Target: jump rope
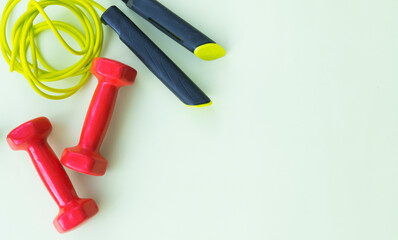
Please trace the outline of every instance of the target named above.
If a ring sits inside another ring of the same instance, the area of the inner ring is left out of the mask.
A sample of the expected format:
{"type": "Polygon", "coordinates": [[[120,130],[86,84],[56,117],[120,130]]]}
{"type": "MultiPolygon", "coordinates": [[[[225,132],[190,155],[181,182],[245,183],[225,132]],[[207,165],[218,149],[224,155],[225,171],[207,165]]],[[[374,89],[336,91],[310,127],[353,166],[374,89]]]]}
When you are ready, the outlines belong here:
{"type": "Polygon", "coordinates": [[[87,81],[90,76],[90,66],[93,59],[99,56],[102,49],[103,41],[103,30],[100,18],[95,8],[103,12],[107,9],[92,0],[78,1],[80,0],[59,0],[55,1],[49,0],[35,1],[33,0],[29,1],[26,12],[20,16],[12,28],[11,39],[11,47],[8,43],[6,35],[6,29],[11,13],[20,0],[10,0],[5,7],[1,19],[0,34],[0,44],[2,53],[4,58],[10,66],[10,71],[16,71],[21,74],[23,74],[35,91],[42,96],[51,99],[63,99],[72,95],[80,89],[87,81]],[[54,69],[43,57],[36,41],[39,34],[50,29],[63,46],[71,53],[75,55],[82,56],[80,60],[71,66],[61,70],[54,69]],[[61,6],[70,10],[79,20],[84,30],[84,34],[70,23],[59,21],[51,20],[43,9],[49,6],[61,6]],[[72,77],[81,75],[81,79],[75,84],[67,88],[60,88],[50,87],[47,83],[59,81],[67,81],[72,77]],[[81,50],[77,50],[71,47],[64,39],[61,35],[60,31],[67,33],[79,44],[81,50]],[[45,21],[35,24],[33,22],[39,14],[43,17],[45,21]],[[27,56],[29,49],[32,61],[28,61],[27,56]],[[39,61],[44,68],[39,67],[39,61]]]}
{"type": "MultiPolygon", "coordinates": [[[[120,38],[151,71],[187,106],[196,107],[208,106],[212,103],[209,97],[149,38],[121,11],[115,6],[106,9],[92,0],[44,0],[38,1],[30,0],[26,11],[14,24],[11,35],[11,46],[8,45],[6,34],[6,26],[13,8],[22,0],[9,0],[5,8],[1,19],[0,36],[0,43],[3,56],[10,66],[10,71],[14,70],[24,75],[34,90],[44,97],[51,99],[63,99],[72,95],[85,84],[90,75],[89,68],[92,60],[100,54],[103,42],[103,31],[101,22],[109,26],[118,34],[120,38]],[[71,66],[62,70],[56,70],[44,59],[35,40],[39,34],[48,29],[52,31],[64,47],[72,54],[82,56],[80,60],[71,66]],[[79,20],[84,30],[84,34],[69,23],[50,19],[44,10],[49,6],[61,6],[70,10],[79,20]],[[67,82],[69,78],[81,75],[80,81],[69,87],[65,88],[50,87],[48,83],[59,81],[67,82]],[[69,46],[61,35],[60,31],[67,33],[75,39],[82,50],[76,50],[69,46]],[[35,24],[32,23],[40,13],[46,21],[35,24]],[[29,48],[32,61],[28,62],[27,55],[29,48]],[[97,13],[96,9],[103,12],[101,18],[97,13]],[[39,61],[44,68],[39,67],[39,61]]],[[[127,6],[147,20],[160,30],[203,60],[213,60],[224,56],[225,50],[205,35],[155,0],[123,0],[127,6]]]]}

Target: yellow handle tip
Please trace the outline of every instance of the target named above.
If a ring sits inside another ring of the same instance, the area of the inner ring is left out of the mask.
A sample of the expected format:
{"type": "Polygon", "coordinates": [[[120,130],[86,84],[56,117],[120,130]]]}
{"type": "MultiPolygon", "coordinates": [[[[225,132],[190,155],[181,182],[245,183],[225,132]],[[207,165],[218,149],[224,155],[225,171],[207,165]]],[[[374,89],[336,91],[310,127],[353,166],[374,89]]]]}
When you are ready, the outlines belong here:
{"type": "Polygon", "coordinates": [[[189,107],[195,108],[199,108],[208,106],[212,105],[212,101],[210,101],[210,102],[202,104],[196,105],[186,105],[189,107]]]}
{"type": "Polygon", "coordinates": [[[200,59],[208,61],[217,59],[223,57],[226,53],[226,51],[219,45],[215,43],[208,43],[198,47],[194,50],[194,54],[200,58],[200,59]]]}

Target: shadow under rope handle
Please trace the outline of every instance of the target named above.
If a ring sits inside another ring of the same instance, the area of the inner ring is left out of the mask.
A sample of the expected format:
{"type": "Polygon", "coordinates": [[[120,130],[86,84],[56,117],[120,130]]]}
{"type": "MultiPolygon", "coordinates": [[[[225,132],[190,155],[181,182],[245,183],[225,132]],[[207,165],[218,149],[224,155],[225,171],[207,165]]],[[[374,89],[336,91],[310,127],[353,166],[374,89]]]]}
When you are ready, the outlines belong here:
{"type": "Polygon", "coordinates": [[[196,107],[211,105],[211,101],[195,83],[164,53],[122,12],[115,6],[112,6],[104,12],[101,18],[103,23],[109,25],[119,36],[122,42],[126,44],[149,69],[186,105],[196,107]]]}
{"type": "Polygon", "coordinates": [[[160,30],[203,60],[213,60],[221,57],[225,55],[225,50],[219,45],[188,23],[167,8],[156,0],[121,0],[131,9],[147,20],[160,30]]]}

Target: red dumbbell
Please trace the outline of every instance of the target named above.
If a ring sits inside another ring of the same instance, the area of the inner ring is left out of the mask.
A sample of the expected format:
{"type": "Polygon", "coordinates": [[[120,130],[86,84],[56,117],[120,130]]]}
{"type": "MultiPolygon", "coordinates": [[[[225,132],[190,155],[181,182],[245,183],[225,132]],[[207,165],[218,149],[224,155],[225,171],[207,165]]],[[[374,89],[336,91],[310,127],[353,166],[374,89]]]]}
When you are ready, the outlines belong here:
{"type": "Polygon", "coordinates": [[[137,73],[135,69],[116,61],[103,58],[95,58],[92,64],[91,71],[98,79],[99,82],[94,94],[88,110],[78,145],[74,147],[65,149],[62,155],[61,160],[62,164],[67,167],[79,172],[91,175],[100,176],[105,174],[107,164],[107,160],[99,153],[100,147],[105,135],[110,122],[116,100],[117,94],[120,87],[133,84],[137,73]]]}
{"type": "Polygon", "coordinates": [[[7,137],[7,141],[13,150],[24,150],[28,152],[40,177],[60,209],[59,213],[53,222],[57,230],[61,233],[65,232],[74,228],[81,224],[93,216],[99,211],[96,202],[91,199],[80,199],[77,194],[67,174],[53,151],[47,142],[47,138],[52,129],[51,124],[48,119],[44,117],[40,117],[27,122],[12,130],[7,137]]]}

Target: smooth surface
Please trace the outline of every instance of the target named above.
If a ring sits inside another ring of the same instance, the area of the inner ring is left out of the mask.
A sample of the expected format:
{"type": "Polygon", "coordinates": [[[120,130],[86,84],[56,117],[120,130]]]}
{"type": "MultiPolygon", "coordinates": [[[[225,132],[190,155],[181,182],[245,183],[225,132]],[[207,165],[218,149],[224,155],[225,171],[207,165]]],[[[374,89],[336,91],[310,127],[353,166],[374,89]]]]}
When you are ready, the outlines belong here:
{"type": "Polygon", "coordinates": [[[194,51],[194,54],[200,58],[200,59],[208,61],[214,60],[224,56],[226,53],[226,52],[222,47],[215,43],[208,43],[197,47],[194,51]]]}
{"type": "MultiPolygon", "coordinates": [[[[104,177],[87,176],[67,170],[80,196],[94,197],[101,211],[83,227],[61,236],[47,225],[57,208],[45,192],[25,153],[10,151],[4,136],[19,123],[44,114],[51,119],[54,129],[48,140],[59,158],[65,147],[75,145],[97,82],[94,77],[73,97],[60,101],[45,100],[32,91],[20,74],[9,73],[6,63],[0,59],[1,82],[4,87],[0,88],[0,188],[7,197],[0,198],[0,239],[15,240],[25,239],[50,240],[59,239],[96,240],[100,239],[143,240],[359,240],[398,240],[398,67],[398,2],[391,0],[369,1],[317,0],[241,1],[211,0],[191,1],[161,0],[163,4],[214,39],[228,51],[223,58],[208,62],[199,59],[137,15],[128,15],[213,99],[213,105],[205,108],[189,108],[181,104],[163,85],[118,39],[109,29],[105,31],[105,44],[102,56],[118,60],[135,68],[139,72],[134,86],[120,89],[112,121],[102,146],[102,153],[110,162],[104,177]],[[32,223],[26,215],[34,210],[41,213],[32,223]]],[[[99,1],[105,6],[115,4],[126,12],[130,11],[122,1],[99,1]]],[[[69,60],[67,53],[58,63],[69,60]]]]}

